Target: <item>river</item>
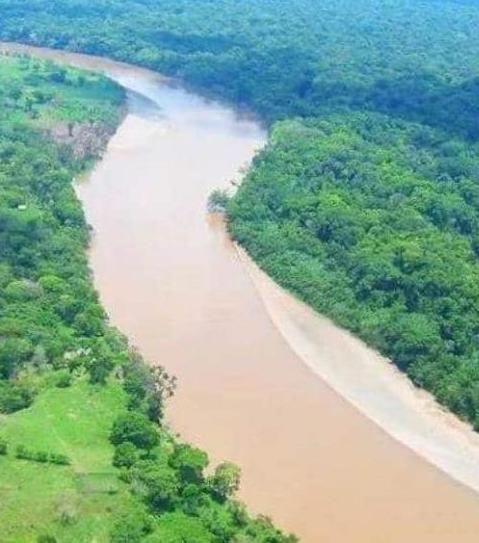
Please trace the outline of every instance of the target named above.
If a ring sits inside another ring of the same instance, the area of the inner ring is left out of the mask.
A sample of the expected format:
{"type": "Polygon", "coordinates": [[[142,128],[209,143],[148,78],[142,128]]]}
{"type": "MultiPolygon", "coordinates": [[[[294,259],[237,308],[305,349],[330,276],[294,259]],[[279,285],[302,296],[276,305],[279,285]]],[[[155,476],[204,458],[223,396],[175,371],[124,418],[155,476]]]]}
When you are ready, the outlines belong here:
{"type": "Polygon", "coordinates": [[[206,214],[206,199],[213,187],[228,186],[265,142],[266,135],[259,125],[224,106],[195,95],[149,71],[96,58],[37,49],[34,53],[107,73],[129,90],[127,115],[101,161],[77,189],[94,232],[90,257],[96,285],[111,319],[152,364],[161,364],[178,377],[179,389],[167,412],[169,423],[183,438],[208,450],[213,463],[228,458],[242,466],[241,497],[252,511],[269,514],[280,527],[298,534],[305,543],[475,543],[479,536],[479,500],[476,494],[419,456],[413,449],[472,487],[479,488],[479,449],[476,437],[463,425],[442,412],[372,351],[277,288],[229,241],[220,218],[206,214]]]}

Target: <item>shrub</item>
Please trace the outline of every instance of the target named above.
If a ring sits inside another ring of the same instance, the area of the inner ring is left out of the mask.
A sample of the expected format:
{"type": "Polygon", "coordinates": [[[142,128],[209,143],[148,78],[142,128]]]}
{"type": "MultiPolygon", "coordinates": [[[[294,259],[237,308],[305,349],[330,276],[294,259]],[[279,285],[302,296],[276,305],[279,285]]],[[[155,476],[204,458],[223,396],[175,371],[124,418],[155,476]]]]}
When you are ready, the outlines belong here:
{"type": "Polygon", "coordinates": [[[0,413],[8,414],[27,408],[32,404],[34,396],[33,390],[29,387],[25,385],[6,382],[0,382],[0,413]]]}
{"type": "Polygon", "coordinates": [[[21,279],[23,280],[15,280],[11,282],[5,287],[4,292],[4,296],[10,301],[19,302],[23,302],[31,300],[37,298],[42,295],[42,290],[40,286],[30,281],[21,279]]]}
{"type": "MultiPolygon", "coordinates": [[[[12,377],[18,369],[20,367],[31,358],[34,353],[33,345],[28,339],[15,337],[7,337],[8,338],[0,340],[0,378],[8,379],[12,377]]],[[[8,387],[9,383],[0,381],[0,389],[3,388],[8,387]]]]}
{"type": "Polygon", "coordinates": [[[138,407],[145,398],[149,379],[149,369],[145,367],[137,353],[133,352],[130,356],[135,357],[125,368],[125,374],[123,382],[123,388],[130,397],[130,402],[133,407],[138,407]]]}
{"type": "MultiPolygon", "coordinates": [[[[115,365],[114,358],[114,354],[110,347],[104,339],[97,339],[92,348],[91,358],[87,364],[87,369],[89,373],[91,383],[96,384],[104,384],[115,365]]],[[[98,306],[92,305],[90,318],[99,317],[103,310],[98,306]]]]}
{"type": "Polygon", "coordinates": [[[88,365],[88,370],[90,377],[90,382],[94,384],[105,384],[106,381],[110,373],[114,366],[114,363],[112,359],[93,358],[88,365]]]}
{"type": "Polygon", "coordinates": [[[59,388],[67,388],[71,386],[72,382],[72,374],[67,370],[61,370],[56,374],[56,378],[55,385],[59,388]]]}
{"type": "Polygon", "coordinates": [[[69,458],[66,455],[62,454],[54,453],[50,453],[49,458],[49,462],[53,464],[62,465],[68,465],[71,463],[69,458]]]}
{"type": "Polygon", "coordinates": [[[130,397],[129,407],[133,409],[141,408],[145,410],[150,420],[156,422],[162,419],[165,400],[173,395],[176,385],[176,378],[170,375],[162,368],[157,366],[153,368],[146,366],[142,358],[136,351],[131,351],[128,363],[124,365],[124,370],[125,374],[123,384],[125,390],[130,397]]]}
{"type": "Polygon", "coordinates": [[[115,449],[113,460],[113,466],[120,468],[129,468],[133,466],[138,459],[138,450],[133,444],[129,442],[125,442],[118,445],[115,449]]]}
{"type": "Polygon", "coordinates": [[[174,451],[169,460],[169,464],[178,472],[182,482],[198,484],[203,481],[203,470],[208,466],[208,455],[203,451],[186,444],[182,444],[175,447],[174,451]]]}
{"type": "Polygon", "coordinates": [[[62,454],[52,453],[48,453],[44,451],[32,451],[28,449],[23,445],[17,445],[15,454],[16,458],[26,460],[32,461],[40,463],[49,463],[59,465],[69,465],[70,461],[68,457],[62,454]]]}
{"type": "Polygon", "coordinates": [[[37,543],[57,543],[57,539],[54,536],[45,534],[43,535],[39,535],[37,538],[37,543]]]}
{"type": "Polygon", "coordinates": [[[39,452],[35,452],[33,458],[36,462],[43,463],[47,463],[49,459],[49,454],[43,451],[37,451],[39,452]]]}
{"type": "Polygon", "coordinates": [[[209,195],[207,208],[209,212],[225,212],[226,209],[230,200],[230,196],[226,190],[216,189],[209,195]]]}
{"type": "Polygon", "coordinates": [[[151,461],[144,461],[137,463],[133,469],[134,475],[132,486],[140,488],[145,494],[146,499],[150,506],[158,512],[170,509],[174,506],[179,497],[179,482],[175,471],[169,467],[157,464],[151,461]]]}
{"type": "Polygon", "coordinates": [[[15,455],[17,459],[22,459],[29,460],[33,459],[33,453],[26,448],[26,447],[22,445],[18,445],[20,446],[17,446],[15,451],[15,455]]]}
{"type": "Polygon", "coordinates": [[[150,517],[142,511],[132,511],[126,516],[118,520],[115,524],[110,537],[111,543],[139,543],[143,540],[144,536],[152,532],[153,527],[150,517]]]}
{"type": "Polygon", "coordinates": [[[229,498],[232,497],[239,488],[241,472],[239,467],[230,462],[225,462],[218,465],[215,470],[214,475],[209,479],[209,483],[214,495],[221,501],[224,501],[229,498]]]}
{"type": "Polygon", "coordinates": [[[110,441],[115,445],[127,442],[133,443],[136,447],[148,450],[150,450],[158,444],[159,440],[159,436],[155,427],[145,415],[137,412],[129,412],[118,417],[113,426],[110,436],[110,441]]]}

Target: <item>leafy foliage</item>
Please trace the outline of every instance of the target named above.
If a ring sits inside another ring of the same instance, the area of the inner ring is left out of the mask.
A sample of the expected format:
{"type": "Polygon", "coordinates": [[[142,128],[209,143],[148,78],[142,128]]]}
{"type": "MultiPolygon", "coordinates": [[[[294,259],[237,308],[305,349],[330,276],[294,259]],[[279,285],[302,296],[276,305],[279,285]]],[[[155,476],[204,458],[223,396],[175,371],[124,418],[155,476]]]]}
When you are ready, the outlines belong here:
{"type": "Polygon", "coordinates": [[[323,105],[347,105],[386,112],[398,117],[421,121],[449,132],[477,136],[477,92],[479,69],[479,45],[475,35],[479,20],[479,8],[474,0],[434,0],[397,2],[392,0],[199,0],[127,0],[123,1],[97,0],[93,6],[88,0],[67,0],[61,2],[0,0],[0,35],[6,40],[26,42],[108,56],[146,66],[178,77],[236,103],[248,105],[269,121],[295,116],[319,116],[323,105]]]}
{"type": "Polygon", "coordinates": [[[239,489],[241,472],[238,466],[230,462],[225,462],[218,465],[215,470],[214,474],[210,479],[210,485],[215,495],[221,500],[225,500],[232,497],[239,489]]]}
{"type": "MultiPolygon", "coordinates": [[[[0,412],[9,413],[30,406],[36,391],[25,376],[32,370],[42,372],[47,368],[67,367],[74,357],[81,359],[80,352],[97,353],[100,340],[106,352],[115,334],[105,326],[104,315],[91,284],[84,252],[88,239],[87,231],[82,212],[71,187],[72,176],[79,171],[90,157],[86,156],[82,161],[75,160],[67,148],[55,144],[46,137],[47,127],[63,121],[62,116],[74,116],[79,108],[78,93],[92,91],[98,84],[99,95],[83,101],[86,110],[113,129],[119,117],[115,110],[120,105],[123,95],[114,84],[99,76],[87,76],[76,70],[60,68],[53,64],[20,57],[0,56],[1,103],[0,118],[0,391],[0,412]],[[27,107],[25,95],[36,97],[27,107]],[[64,77],[59,81],[54,77],[60,69],[64,77]],[[63,113],[56,115],[59,102],[63,113]]],[[[111,369],[104,360],[114,358],[110,350],[102,360],[102,379],[111,369]]],[[[97,357],[84,357],[84,367],[89,368],[97,357]]]]}
{"type": "Polygon", "coordinates": [[[139,448],[150,450],[158,444],[159,438],[158,434],[148,418],[140,412],[136,411],[131,411],[120,417],[116,420],[113,426],[110,438],[111,442],[115,445],[119,445],[128,442],[139,448]]]}
{"type": "Polygon", "coordinates": [[[133,466],[139,458],[138,452],[138,448],[131,442],[127,441],[119,444],[115,449],[115,452],[113,458],[113,466],[120,468],[129,468],[133,466]]]}

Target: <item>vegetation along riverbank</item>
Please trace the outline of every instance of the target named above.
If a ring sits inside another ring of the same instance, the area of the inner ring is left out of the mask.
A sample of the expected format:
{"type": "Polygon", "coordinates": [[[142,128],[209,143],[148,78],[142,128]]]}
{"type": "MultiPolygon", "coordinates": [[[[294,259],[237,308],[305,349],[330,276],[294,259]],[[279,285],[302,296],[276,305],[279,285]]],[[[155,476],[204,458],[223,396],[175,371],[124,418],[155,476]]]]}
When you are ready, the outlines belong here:
{"type": "Polygon", "coordinates": [[[250,519],[243,506],[231,499],[239,483],[239,469],[225,462],[205,475],[208,459],[205,452],[176,440],[162,423],[164,400],[174,391],[175,381],[160,368],[151,371],[117,331],[109,327],[92,283],[85,253],[90,236],[71,181],[83,172],[98,156],[123,117],[125,91],[103,76],[22,56],[1,55],[0,60],[0,196],[0,510],[1,540],[7,542],[150,541],[189,542],[249,541],[288,542],[296,539],[279,533],[267,519],[250,519]]]}

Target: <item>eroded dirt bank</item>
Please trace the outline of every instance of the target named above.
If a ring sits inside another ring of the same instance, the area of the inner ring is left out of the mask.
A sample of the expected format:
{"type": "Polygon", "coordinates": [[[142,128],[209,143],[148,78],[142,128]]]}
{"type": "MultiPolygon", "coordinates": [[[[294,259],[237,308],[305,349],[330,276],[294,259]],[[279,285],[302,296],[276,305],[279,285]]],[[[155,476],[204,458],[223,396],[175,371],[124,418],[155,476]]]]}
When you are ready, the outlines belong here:
{"type": "Polygon", "coordinates": [[[272,515],[278,524],[299,534],[306,543],[336,542],[367,543],[474,543],[479,532],[479,500],[474,492],[457,483],[391,437],[351,404],[360,405],[373,420],[372,406],[382,415],[382,423],[400,420],[406,430],[399,438],[419,437],[435,457],[475,458],[475,439],[463,428],[437,446],[435,432],[451,427],[440,412],[416,421],[416,414],[428,409],[416,391],[405,401],[403,376],[394,374],[384,379],[374,354],[324,320],[319,323],[293,300],[282,296],[241,260],[218,219],[206,216],[206,198],[212,188],[227,184],[265,141],[265,134],[253,121],[237,117],[231,110],[173,87],[152,72],[101,60],[55,52],[42,52],[52,58],[106,71],[130,90],[129,114],[109,145],[107,153],[79,192],[95,234],[90,257],[98,289],[114,324],[126,333],[152,363],[161,363],[178,376],[180,387],[168,413],[172,425],[181,435],[207,449],[214,461],[229,457],[243,467],[242,497],[252,509],[272,515]],[[327,381],[351,401],[333,391],[327,381]]]}

